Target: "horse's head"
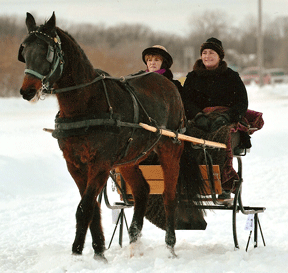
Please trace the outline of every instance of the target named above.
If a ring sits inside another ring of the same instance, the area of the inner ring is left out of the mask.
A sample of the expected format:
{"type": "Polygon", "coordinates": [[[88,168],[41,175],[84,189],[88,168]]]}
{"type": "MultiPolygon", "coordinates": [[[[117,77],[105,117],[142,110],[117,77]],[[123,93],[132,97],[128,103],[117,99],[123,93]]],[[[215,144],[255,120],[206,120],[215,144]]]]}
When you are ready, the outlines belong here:
{"type": "Polygon", "coordinates": [[[35,97],[39,97],[42,91],[49,93],[49,91],[57,80],[61,77],[63,69],[64,62],[60,39],[56,31],[56,20],[54,12],[49,20],[43,25],[37,26],[34,17],[29,13],[27,13],[26,24],[28,32],[28,36],[24,40],[19,49],[18,60],[26,64],[25,75],[23,83],[20,92],[24,99],[29,100],[35,97]]]}

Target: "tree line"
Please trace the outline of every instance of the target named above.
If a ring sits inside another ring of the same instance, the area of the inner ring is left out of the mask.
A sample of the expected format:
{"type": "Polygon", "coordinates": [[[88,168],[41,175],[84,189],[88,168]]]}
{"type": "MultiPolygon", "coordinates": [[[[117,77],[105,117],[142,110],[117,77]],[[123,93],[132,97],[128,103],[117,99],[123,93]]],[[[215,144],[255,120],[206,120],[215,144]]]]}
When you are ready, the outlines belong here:
{"type": "MultiPolygon", "coordinates": [[[[234,67],[240,71],[247,66],[257,66],[255,55],[257,51],[257,18],[252,16],[245,19],[245,23],[238,27],[234,26],[226,14],[219,11],[206,11],[205,16],[201,15],[191,18],[189,25],[191,33],[186,37],[169,33],[151,31],[149,27],[139,24],[121,24],[110,28],[103,25],[73,24],[59,21],[57,25],[71,34],[80,45],[95,68],[99,68],[114,76],[121,76],[131,74],[145,68],[142,59],[141,53],[147,47],[157,44],[164,45],[175,60],[171,71],[185,74],[192,69],[192,65],[199,56],[199,50],[202,43],[209,37],[216,37],[222,41],[225,51],[225,59],[229,65],[234,67]],[[194,57],[188,70],[184,67],[185,59],[184,52],[186,47],[194,49],[194,57]]],[[[18,96],[23,77],[24,65],[17,60],[19,46],[26,35],[25,17],[20,22],[19,18],[4,16],[0,17],[0,97],[18,96]]],[[[266,23],[263,33],[264,39],[264,64],[266,68],[276,67],[288,70],[288,16],[266,23]]],[[[45,20],[36,17],[37,23],[45,20]]]]}

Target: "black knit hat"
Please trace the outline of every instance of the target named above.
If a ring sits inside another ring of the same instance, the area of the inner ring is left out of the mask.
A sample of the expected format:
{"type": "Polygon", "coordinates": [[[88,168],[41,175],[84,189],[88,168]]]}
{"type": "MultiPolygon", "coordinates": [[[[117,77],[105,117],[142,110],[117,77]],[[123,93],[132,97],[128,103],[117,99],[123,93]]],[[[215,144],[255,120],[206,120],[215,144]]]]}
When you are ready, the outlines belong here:
{"type": "Polygon", "coordinates": [[[213,37],[212,37],[208,39],[207,40],[207,41],[201,45],[200,51],[200,55],[202,55],[203,50],[206,49],[213,49],[219,56],[222,61],[225,55],[223,47],[221,41],[213,37]]]}
{"type": "Polygon", "coordinates": [[[142,59],[145,64],[147,64],[145,58],[146,55],[158,55],[162,56],[167,65],[166,69],[168,69],[172,66],[173,62],[173,60],[171,56],[168,52],[166,48],[160,45],[154,45],[154,46],[147,48],[142,52],[142,59]]]}

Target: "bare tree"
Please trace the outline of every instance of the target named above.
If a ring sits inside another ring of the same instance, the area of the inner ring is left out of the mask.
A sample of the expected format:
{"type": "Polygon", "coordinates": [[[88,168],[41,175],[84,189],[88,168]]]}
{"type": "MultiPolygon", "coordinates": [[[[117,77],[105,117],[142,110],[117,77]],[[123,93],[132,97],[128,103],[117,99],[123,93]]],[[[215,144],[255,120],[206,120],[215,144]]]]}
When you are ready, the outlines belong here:
{"type": "Polygon", "coordinates": [[[191,17],[190,21],[191,31],[190,29],[191,35],[191,36],[196,37],[197,37],[197,43],[201,43],[210,37],[216,37],[220,39],[222,39],[226,36],[228,32],[228,28],[229,24],[227,23],[228,17],[226,13],[222,11],[218,10],[207,10],[202,13],[202,14],[195,16],[191,17]]]}

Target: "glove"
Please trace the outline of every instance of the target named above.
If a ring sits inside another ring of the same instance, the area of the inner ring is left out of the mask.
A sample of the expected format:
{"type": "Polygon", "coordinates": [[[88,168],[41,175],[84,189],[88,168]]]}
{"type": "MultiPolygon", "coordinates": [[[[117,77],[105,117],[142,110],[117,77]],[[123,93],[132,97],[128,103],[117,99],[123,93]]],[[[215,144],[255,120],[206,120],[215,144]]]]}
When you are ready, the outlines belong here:
{"type": "Polygon", "coordinates": [[[208,132],[210,127],[210,121],[207,116],[202,113],[198,113],[195,117],[194,119],[195,125],[196,127],[200,129],[208,132]]]}
{"type": "Polygon", "coordinates": [[[210,131],[213,132],[217,130],[221,127],[225,125],[231,124],[230,123],[230,119],[228,115],[226,114],[222,114],[214,120],[211,125],[210,131]]]}

